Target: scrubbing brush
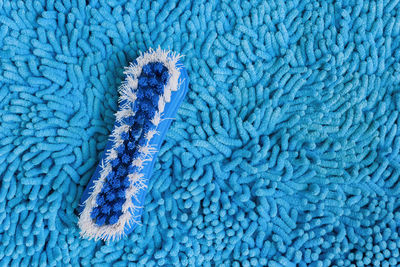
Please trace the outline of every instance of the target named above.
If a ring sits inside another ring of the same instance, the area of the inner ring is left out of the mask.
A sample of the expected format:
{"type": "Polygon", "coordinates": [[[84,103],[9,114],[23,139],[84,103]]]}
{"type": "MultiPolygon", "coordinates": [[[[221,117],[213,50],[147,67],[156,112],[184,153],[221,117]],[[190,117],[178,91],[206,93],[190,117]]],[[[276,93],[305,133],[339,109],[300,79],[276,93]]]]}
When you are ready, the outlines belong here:
{"type": "Polygon", "coordinates": [[[118,239],[132,231],[140,222],[147,186],[159,148],[170,125],[171,119],[175,117],[177,110],[187,91],[188,83],[187,73],[179,60],[180,56],[169,51],[159,50],[151,50],[139,56],[133,64],[124,71],[126,79],[120,88],[119,106],[113,131],[97,168],[82,196],[81,203],[82,209],[78,224],[83,237],[107,240],[118,239]]]}

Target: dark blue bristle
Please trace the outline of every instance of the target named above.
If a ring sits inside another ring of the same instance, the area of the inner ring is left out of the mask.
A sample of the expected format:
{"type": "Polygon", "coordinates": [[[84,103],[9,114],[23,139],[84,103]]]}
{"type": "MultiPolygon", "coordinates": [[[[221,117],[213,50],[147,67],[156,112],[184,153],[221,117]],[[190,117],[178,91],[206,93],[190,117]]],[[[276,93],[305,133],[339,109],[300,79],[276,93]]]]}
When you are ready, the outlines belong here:
{"type": "Polygon", "coordinates": [[[111,184],[114,189],[118,189],[120,186],[120,180],[119,179],[115,179],[110,182],[111,184]]]}
{"type": "Polygon", "coordinates": [[[140,153],[138,149],[136,149],[132,154],[132,158],[135,159],[139,157],[140,153]]]}
{"type": "Polygon", "coordinates": [[[150,78],[148,84],[152,87],[156,86],[159,82],[158,82],[157,78],[153,77],[154,78],[150,78]]]}
{"type": "Polygon", "coordinates": [[[136,142],[132,141],[129,141],[127,145],[128,151],[131,152],[135,149],[136,145],[136,142]]]}
{"type": "Polygon", "coordinates": [[[105,224],[107,218],[106,215],[102,215],[104,214],[100,215],[101,216],[97,217],[96,224],[99,226],[101,226],[105,224]]]}
{"type": "Polygon", "coordinates": [[[124,123],[127,125],[132,126],[134,124],[135,120],[136,119],[132,116],[129,117],[124,119],[124,123]]]}
{"type": "Polygon", "coordinates": [[[115,214],[111,216],[109,220],[109,224],[112,224],[110,225],[117,223],[120,216],[119,214],[115,214]]]}
{"type": "Polygon", "coordinates": [[[94,207],[91,213],[91,218],[94,219],[100,214],[100,212],[99,207],[95,207],[95,209],[94,207]]]}
{"type": "Polygon", "coordinates": [[[122,163],[124,164],[128,164],[130,160],[130,158],[129,154],[124,154],[122,157],[122,163]]]}
{"type": "MultiPolygon", "coordinates": [[[[140,90],[142,91],[138,91],[136,94],[137,98],[141,100],[142,99],[144,98],[145,94],[145,90],[140,90]]],[[[135,105],[137,108],[138,110],[140,107],[139,105],[135,105]]],[[[135,109],[134,111],[136,111],[135,109]]]]}
{"type": "Polygon", "coordinates": [[[142,70],[145,75],[149,75],[152,71],[151,67],[148,63],[147,65],[143,66],[142,70]]]}
{"type": "Polygon", "coordinates": [[[102,190],[106,192],[109,191],[111,188],[109,182],[113,180],[114,178],[115,180],[115,174],[117,174],[113,171],[111,171],[107,176],[105,185],[103,186],[104,190],[102,190]]]}
{"type": "Polygon", "coordinates": [[[137,166],[130,165],[128,168],[128,172],[131,174],[137,172],[138,170],[137,166]]]}
{"type": "Polygon", "coordinates": [[[123,180],[121,184],[122,187],[125,188],[129,187],[130,183],[129,178],[127,177],[124,179],[123,180]]]}
{"type": "Polygon", "coordinates": [[[140,78],[139,76],[138,82],[138,86],[141,87],[146,87],[148,84],[148,78],[143,76],[141,76],[140,78]]]}
{"type": "Polygon", "coordinates": [[[119,190],[116,194],[116,199],[124,199],[125,197],[125,191],[121,190],[119,190]]]}
{"type": "Polygon", "coordinates": [[[112,191],[112,188],[109,183],[109,180],[112,180],[107,178],[107,180],[105,184],[103,185],[102,192],[108,193],[111,189],[112,191]]]}
{"type": "Polygon", "coordinates": [[[154,88],[155,95],[162,95],[164,90],[164,84],[157,84],[154,88]]]}
{"type": "Polygon", "coordinates": [[[103,194],[101,192],[97,197],[97,203],[100,207],[101,206],[105,203],[105,199],[103,194]]]}
{"type": "Polygon", "coordinates": [[[111,210],[111,208],[109,204],[104,204],[106,205],[101,206],[101,213],[106,214],[110,214],[111,210]]]}
{"type": "Polygon", "coordinates": [[[142,124],[138,123],[140,122],[135,122],[134,125],[132,125],[131,129],[130,129],[133,136],[138,136],[140,133],[142,129],[142,124]]]}
{"type": "Polygon", "coordinates": [[[144,111],[148,108],[142,106],[141,109],[142,110],[140,110],[136,113],[136,117],[137,121],[141,122],[145,120],[147,116],[146,111],[144,111]]]}
{"type": "Polygon", "coordinates": [[[149,88],[149,89],[144,92],[144,97],[149,99],[153,97],[154,96],[154,92],[153,90],[149,88]]]}
{"type": "Polygon", "coordinates": [[[154,71],[158,74],[161,74],[163,70],[163,68],[165,68],[163,64],[159,62],[155,62],[157,63],[154,63],[153,67],[154,71]]]}
{"type": "MultiPolygon", "coordinates": [[[[143,120],[145,118],[147,118],[149,109],[153,108],[151,107],[153,106],[149,105],[149,101],[146,99],[144,99],[141,104],[141,110],[137,113],[140,113],[136,115],[143,116],[143,120]]],[[[140,120],[140,117],[137,118],[140,120]]]]}
{"type": "Polygon", "coordinates": [[[118,154],[119,155],[123,154],[125,149],[124,145],[120,145],[116,150],[118,154]]]}
{"type": "MultiPolygon", "coordinates": [[[[161,62],[154,62],[143,66],[141,75],[138,79],[138,88],[136,92],[136,101],[131,107],[134,115],[123,119],[121,124],[129,126],[129,131],[121,133],[120,139],[124,142],[115,148],[117,153],[117,158],[110,162],[112,170],[107,176],[101,192],[96,199],[97,207],[92,210],[91,217],[97,225],[101,226],[105,224],[111,225],[117,223],[122,213],[122,207],[126,200],[126,190],[130,185],[130,181],[128,175],[139,171],[139,167],[130,165],[133,160],[140,157],[139,147],[145,146],[147,141],[145,133],[156,128],[150,121],[158,109],[158,103],[160,98],[163,94],[165,84],[170,76],[166,67],[161,62]]],[[[139,186],[137,182],[134,183],[139,186]]]]}
{"type": "Polygon", "coordinates": [[[121,165],[119,167],[118,165],[117,173],[117,177],[124,177],[126,175],[126,171],[127,171],[125,167],[121,165]]]}
{"type": "Polygon", "coordinates": [[[154,113],[155,113],[154,107],[153,107],[151,102],[147,100],[143,102],[141,113],[141,116],[143,116],[143,120],[144,122],[148,121],[152,118],[154,117],[154,113]]]}
{"type": "Polygon", "coordinates": [[[116,158],[111,161],[111,166],[114,167],[118,166],[120,162],[119,158],[116,158]]]}
{"type": "Polygon", "coordinates": [[[169,77],[169,73],[167,72],[163,72],[161,75],[161,80],[162,84],[165,84],[167,81],[169,77]]]}
{"type": "MultiPolygon", "coordinates": [[[[154,109],[155,112],[158,108],[159,96],[159,94],[154,94],[150,99],[149,97],[149,100],[151,104],[154,109]]],[[[161,92],[160,94],[162,94],[162,90],[161,92]]]]}
{"type": "Polygon", "coordinates": [[[120,199],[116,201],[115,202],[112,208],[114,212],[117,212],[121,210],[123,205],[124,201],[123,199],[120,199]]]}
{"type": "Polygon", "coordinates": [[[110,202],[114,200],[115,200],[116,197],[115,192],[115,191],[111,192],[110,193],[106,195],[106,200],[110,202]]]}
{"type": "Polygon", "coordinates": [[[129,136],[128,132],[123,132],[123,134],[122,132],[120,136],[122,140],[128,140],[129,136]]]}
{"type": "Polygon", "coordinates": [[[146,121],[146,122],[143,126],[144,133],[145,132],[147,132],[151,130],[155,129],[154,123],[153,125],[150,121],[146,121]]]}
{"type": "MultiPolygon", "coordinates": [[[[111,171],[107,176],[108,179],[113,179],[115,176],[115,171],[111,171]]],[[[119,163],[119,160],[118,161],[119,163]]]]}
{"type": "MultiPolygon", "coordinates": [[[[135,104],[132,108],[133,113],[136,113],[139,109],[139,105],[135,104]]],[[[139,93],[140,92],[136,93],[138,98],[139,98],[139,93]]]]}
{"type": "Polygon", "coordinates": [[[138,146],[142,147],[146,145],[147,140],[146,139],[142,137],[142,139],[141,137],[138,141],[138,146]]]}

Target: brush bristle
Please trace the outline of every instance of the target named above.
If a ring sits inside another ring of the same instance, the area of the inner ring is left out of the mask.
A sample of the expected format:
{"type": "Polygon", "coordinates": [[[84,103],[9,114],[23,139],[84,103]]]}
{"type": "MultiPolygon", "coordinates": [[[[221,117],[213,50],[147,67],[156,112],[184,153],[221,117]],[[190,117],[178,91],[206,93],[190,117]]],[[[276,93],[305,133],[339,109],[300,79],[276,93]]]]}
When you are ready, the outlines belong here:
{"type": "Polygon", "coordinates": [[[136,64],[129,67],[125,73],[127,75],[126,80],[121,87],[120,108],[116,115],[117,118],[111,138],[112,146],[107,152],[100,172],[100,176],[95,182],[94,190],[87,200],[79,221],[83,236],[91,238],[113,239],[121,236],[124,232],[124,227],[132,222],[131,215],[136,208],[132,202],[133,198],[137,199],[136,194],[146,186],[144,179],[149,179],[140,173],[145,162],[152,159],[152,150],[149,136],[154,136],[166,103],[170,101],[171,91],[176,91],[178,86],[179,70],[176,65],[179,56],[159,49],[144,54],[137,59],[136,64]]]}
{"type": "Polygon", "coordinates": [[[169,75],[166,67],[160,62],[152,62],[144,66],[141,74],[138,80],[138,87],[136,91],[137,100],[130,107],[135,111],[134,115],[122,120],[120,124],[125,124],[130,126],[127,132],[122,132],[120,136],[123,142],[117,149],[118,157],[111,162],[112,168],[112,172],[108,175],[100,195],[97,195],[96,204],[102,208],[95,212],[95,216],[91,216],[95,221],[98,226],[107,225],[111,225],[117,223],[120,216],[123,203],[126,201],[126,196],[120,192],[125,192],[129,185],[127,181],[128,169],[129,165],[137,158],[141,157],[140,148],[139,144],[142,144],[145,139],[145,135],[148,131],[150,127],[148,123],[158,109],[158,101],[161,95],[157,87],[164,86],[169,75]],[[102,193],[115,196],[111,199],[102,197],[102,193]]]}

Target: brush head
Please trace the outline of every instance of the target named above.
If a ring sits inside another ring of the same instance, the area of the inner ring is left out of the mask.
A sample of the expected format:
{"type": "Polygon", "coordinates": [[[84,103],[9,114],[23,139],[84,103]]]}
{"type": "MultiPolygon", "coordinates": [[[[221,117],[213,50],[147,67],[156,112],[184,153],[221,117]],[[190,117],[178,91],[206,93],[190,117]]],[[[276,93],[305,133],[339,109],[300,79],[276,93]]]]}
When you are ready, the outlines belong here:
{"type": "Polygon", "coordinates": [[[122,206],[125,202],[127,198],[125,193],[130,184],[128,175],[130,166],[134,160],[140,157],[140,150],[146,143],[145,133],[155,126],[150,121],[158,110],[158,103],[163,91],[158,89],[164,87],[170,75],[167,68],[160,62],[152,62],[143,66],[142,72],[138,80],[138,86],[136,90],[136,94],[137,98],[135,103],[126,103],[126,105],[134,111],[134,115],[122,119],[120,125],[128,125],[125,131],[120,134],[122,142],[116,149],[117,157],[111,161],[111,166],[112,170],[107,176],[101,192],[96,199],[96,205],[102,208],[92,211],[91,217],[98,226],[107,225],[111,225],[117,223],[122,213],[122,206]]]}
{"type": "Polygon", "coordinates": [[[148,182],[158,150],[171,121],[164,120],[164,117],[173,118],[187,90],[187,75],[179,61],[179,56],[170,52],[159,49],[155,51],[151,50],[141,56],[125,71],[126,79],[120,89],[119,109],[117,113],[114,128],[101,161],[98,167],[82,197],[83,209],[78,223],[82,231],[82,235],[89,238],[116,239],[129,232],[139,223],[148,182]]]}

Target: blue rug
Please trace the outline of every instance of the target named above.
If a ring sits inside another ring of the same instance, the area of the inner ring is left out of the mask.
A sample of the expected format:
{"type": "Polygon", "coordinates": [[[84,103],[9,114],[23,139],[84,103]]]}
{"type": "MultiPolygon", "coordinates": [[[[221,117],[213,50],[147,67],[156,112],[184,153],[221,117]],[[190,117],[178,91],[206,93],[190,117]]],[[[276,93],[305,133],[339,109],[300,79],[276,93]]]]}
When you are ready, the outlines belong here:
{"type": "Polygon", "coordinates": [[[0,1],[0,266],[352,266],[395,266],[400,264],[400,153],[399,111],[400,107],[400,0],[286,1],[281,0],[163,1],[76,1],[64,0],[0,1]],[[151,180],[142,225],[124,240],[108,244],[81,239],[77,225],[79,199],[95,168],[113,125],[123,68],[143,51],[159,47],[182,53],[191,81],[188,94],[163,144],[151,180]]]}

